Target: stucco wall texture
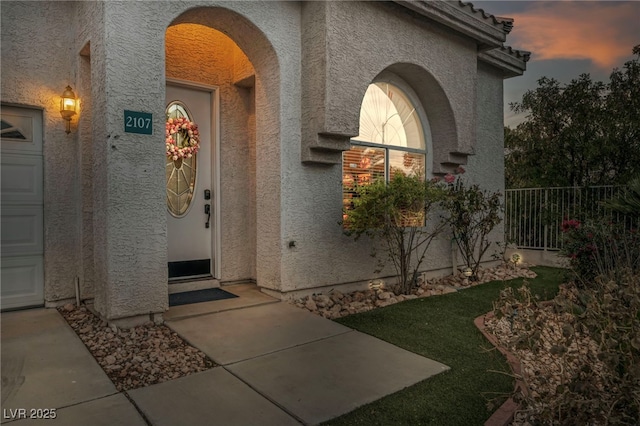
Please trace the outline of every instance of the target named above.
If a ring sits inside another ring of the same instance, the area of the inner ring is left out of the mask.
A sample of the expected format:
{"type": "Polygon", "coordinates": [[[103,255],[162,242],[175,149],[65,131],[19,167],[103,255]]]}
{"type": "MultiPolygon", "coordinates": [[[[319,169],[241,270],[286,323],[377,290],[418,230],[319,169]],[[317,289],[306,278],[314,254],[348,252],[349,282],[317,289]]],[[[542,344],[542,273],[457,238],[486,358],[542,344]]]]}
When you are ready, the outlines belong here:
{"type": "Polygon", "coordinates": [[[74,40],[75,25],[59,25],[75,12],[72,4],[64,2],[48,2],[35,5],[31,2],[3,3],[1,17],[1,98],[3,103],[35,108],[43,110],[44,200],[44,220],[47,225],[44,229],[45,300],[54,300],[74,296],[74,278],[80,273],[79,208],[79,194],[77,161],[78,141],[76,134],[65,135],[65,124],[62,120],[59,111],[60,96],[68,83],[75,87],[76,73],[72,65],[75,61],[74,40]]]}
{"type": "MultiPolygon", "coordinates": [[[[234,2],[203,1],[179,2],[2,2],[2,102],[44,109],[45,125],[45,298],[49,303],[73,297],[75,276],[80,277],[83,296],[94,298],[97,311],[109,321],[161,313],[167,309],[167,249],[164,159],[164,119],[166,78],[176,78],[218,87],[220,98],[220,170],[221,258],[220,281],[253,280],[261,287],[282,295],[315,288],[329,288],[395,274],[390,266],[375,276],[370,241],[356,242],[344,236],[338,222],[342,216],[340,151],[349,147],[349,138],[358,134],[360,104],[367,86],[383,72],[397,75],[414,89],[427,113],[433,141],[428,158],[435,173],[445,173],[457,164],[467,164],[467,179],[491,190],[503,190],[502,70],[478,62],[478,45],[473,39],[431,22],[398,5],[379,2],[234,2]],[[81,110],[71,135],[66,135],[58,110],[59,94],[70,83],[81,99],[81,110]],[[153,136],[123,132],[123,109],[153,113],[153,136]]],[[[450,237],[444,234],[433,246],[424,270],[444,270],[452,267],[450,237]]]]}
{"type": "Polygon", "coordinates": [[[166,77],[191,81],[217,87],[219,91],[219,123],[214,123],[220,130],[220,189],[221,243],[221,268],[220,275],[224,281],[233,281],[255,279],[255,236],[256,232],[255,203],[255,154],[255,116],[253,87],[246,87],[247,80],[256,74],[248,58],[231,39],[219,31],[198,24],[178,24],[167,28],[166,45],[166,77]],[[238,86],[235,82],[244,82],[244,86],[238,86]]]}

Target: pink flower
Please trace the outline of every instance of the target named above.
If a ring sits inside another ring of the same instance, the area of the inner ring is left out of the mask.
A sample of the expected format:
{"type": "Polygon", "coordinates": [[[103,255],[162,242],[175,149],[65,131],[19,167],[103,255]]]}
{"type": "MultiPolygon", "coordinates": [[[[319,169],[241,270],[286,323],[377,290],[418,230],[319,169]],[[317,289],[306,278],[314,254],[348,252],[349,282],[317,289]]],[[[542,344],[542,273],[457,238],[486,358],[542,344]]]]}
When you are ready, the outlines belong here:
{"type": "Polygon", "coordinates": [[[467,171],[461,166],[458,166],[455,171],[455,174],[463,174],[467,171]]]}
{"type": "Polygon", "coordinates": [[[455,180],[455,176],[451,174],[448,174],[444,176],[444,181],[449,184],[454,182],[455,180]]]}
{"type": "Polygon", "coordinates": [[[168,118],[165,125],[166,147],[166,153],[168,158],[176,160],[178,158],[188,158],[193,154],[197,153],[199,146],[199,133],[197,129],[197,125],[185,117],[178,117],[174,118],[168,118]],[[183,141],[179,146],[177,142],[177,134],[179,134],[183,141]]]}
{"type": "Polygon", "coordinates": [[[561,225],[561,228],[562,232],[567,232],[571,230],[574,230],[579,228],[581,224],[580,221],[573,219],[569,220],[564,220],[561,225]]]}

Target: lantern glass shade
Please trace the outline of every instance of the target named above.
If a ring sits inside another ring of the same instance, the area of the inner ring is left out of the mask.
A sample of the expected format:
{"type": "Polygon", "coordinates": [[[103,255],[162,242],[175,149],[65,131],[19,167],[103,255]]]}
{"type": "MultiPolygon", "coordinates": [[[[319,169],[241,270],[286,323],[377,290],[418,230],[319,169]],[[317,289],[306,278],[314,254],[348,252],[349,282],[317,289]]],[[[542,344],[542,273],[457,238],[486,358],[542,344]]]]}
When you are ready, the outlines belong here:
{"type": "Polygon", "coordinates": [[[71,120],[71,117],[76,114],[76,97],[74,91],[68,85],[62,95],[60,110],[62,117],[66,120],[71,120]]]}
{"type": "Polygon", "coordinates": [[[62,95],[60,103],[60,112],[62,117],[66,122],[66,132],[68,135],[71,131],[71,121],[72,117],[76,114],[77,103],[76,96],[71,87],[68,85],[62,95]]]}

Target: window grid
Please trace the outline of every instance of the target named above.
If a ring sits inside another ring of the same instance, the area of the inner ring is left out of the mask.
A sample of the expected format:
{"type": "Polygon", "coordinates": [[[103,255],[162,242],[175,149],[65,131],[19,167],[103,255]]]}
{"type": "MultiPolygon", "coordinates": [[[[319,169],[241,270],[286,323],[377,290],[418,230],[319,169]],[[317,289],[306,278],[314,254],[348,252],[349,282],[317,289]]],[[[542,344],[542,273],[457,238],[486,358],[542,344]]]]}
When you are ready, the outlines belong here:
{"type": "MultiPolygon", "coordinates": [[[[368,184],[378,179],[383,179],[387,182],[392,179],[396,170],[408,175],[417,175],[426,180],[426,143],[423,130],[423,125],[412,103],[403,91],[388,83],[375,83],[370,85],[364,97],[360,113],[360,122],[361,134],[351,140],[351,149],[343,153],[343,214],[348,216],[348,211],[353,208],[353,200],[357,196],[354,186],[368,184]],[[394,135],[401,134],[400,138],[394,136],[391,141],[385,138],[385,126],[390,124],[395,120],[394,135]],[[375,141],[365,140],[366,134],[370,135],[375,141]],[[403,128],[407,123],[409,127],[403,128]]],[[[406,226],[414,226],[418,222],[424,223],[424,218],[407,218],[406,226]]]]}

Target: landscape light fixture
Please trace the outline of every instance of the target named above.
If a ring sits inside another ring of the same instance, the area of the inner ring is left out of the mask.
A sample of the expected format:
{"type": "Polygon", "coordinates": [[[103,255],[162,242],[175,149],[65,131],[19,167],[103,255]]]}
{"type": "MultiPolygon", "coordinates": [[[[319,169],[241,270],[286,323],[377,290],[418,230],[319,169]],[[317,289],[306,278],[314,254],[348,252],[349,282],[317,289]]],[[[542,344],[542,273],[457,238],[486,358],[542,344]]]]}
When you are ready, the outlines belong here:
{"type": "Polygon", "coordinates": [[[376,291],[381,290],[383,289],[385,284],[383,280],[379,279],[374,279],[376,280],[369,281],[369,288],[372,290],[376,291]]]}

